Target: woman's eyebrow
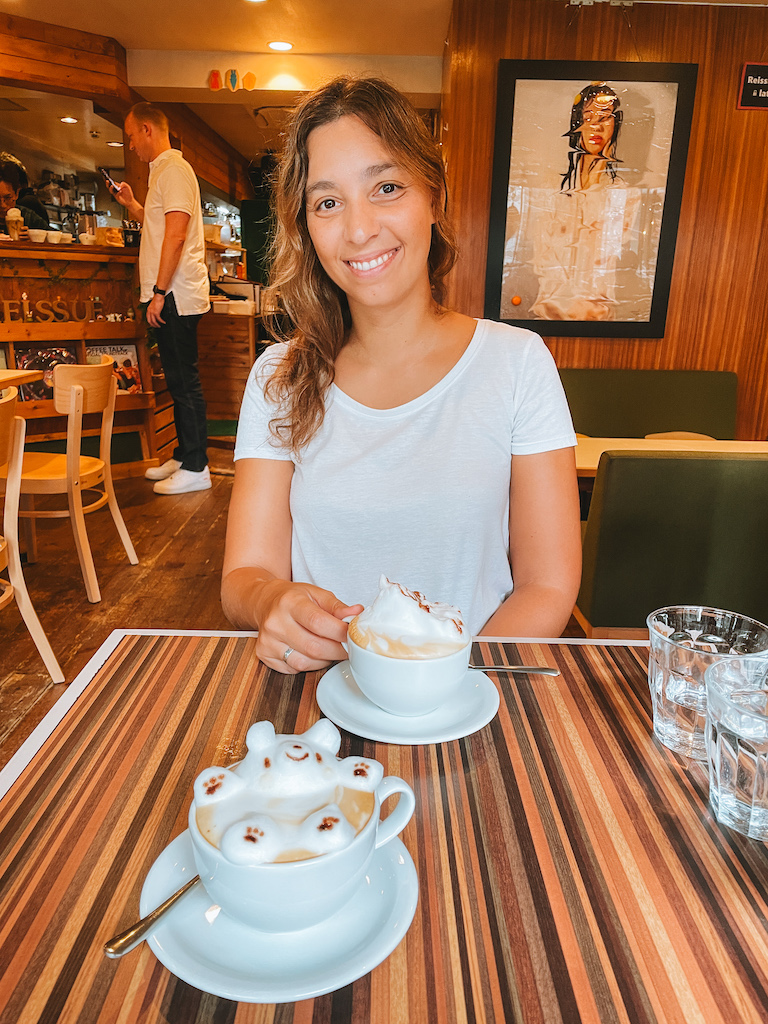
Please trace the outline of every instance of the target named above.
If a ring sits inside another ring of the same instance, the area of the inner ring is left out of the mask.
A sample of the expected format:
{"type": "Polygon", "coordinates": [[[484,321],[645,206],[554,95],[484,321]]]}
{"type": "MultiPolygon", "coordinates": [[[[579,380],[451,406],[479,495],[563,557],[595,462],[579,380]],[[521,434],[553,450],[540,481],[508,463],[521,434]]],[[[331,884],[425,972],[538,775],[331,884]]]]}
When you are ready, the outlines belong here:
{"type": "MultiPolygon", "coordinates": [[[[337,184],[329,180],[319,180],[308,185],[305,192],[305,198],[307,199],[318,192],[333,191],[338,187],[337,184]]],[[[363,177],[368,178],[374,178],[381,174],[391,170],[397,169],[398,165],[392,162],[387,162],[369,166],[364,170],[363,177]]]]}

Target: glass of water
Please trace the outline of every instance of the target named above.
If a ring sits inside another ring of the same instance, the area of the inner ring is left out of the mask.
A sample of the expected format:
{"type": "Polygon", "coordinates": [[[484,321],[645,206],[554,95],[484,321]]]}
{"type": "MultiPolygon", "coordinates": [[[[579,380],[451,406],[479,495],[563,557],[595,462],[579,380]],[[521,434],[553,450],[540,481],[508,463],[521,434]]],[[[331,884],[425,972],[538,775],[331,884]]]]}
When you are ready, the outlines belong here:
{"type": "Polygon", "coordinates": [[[647,620],[650,641],[649,683],[653,709],[654,732],[659,741],[677,753],[702,760],[706,759],[705,722],[707,703],[705,672],[709,667],[723,660],[727,661],[765,651],[768,657],[768,626],[753,619],[730,611],[702,606],[672,606],[652,611],[647,620]]]}
{"type": "Polygon", "coordinates": [[[709,778],[709,799],[719,822],[753,839],[768,841],[768,657],[727,658],[709,667],[706,673],[708,707],[705,732],[709,778]]]}

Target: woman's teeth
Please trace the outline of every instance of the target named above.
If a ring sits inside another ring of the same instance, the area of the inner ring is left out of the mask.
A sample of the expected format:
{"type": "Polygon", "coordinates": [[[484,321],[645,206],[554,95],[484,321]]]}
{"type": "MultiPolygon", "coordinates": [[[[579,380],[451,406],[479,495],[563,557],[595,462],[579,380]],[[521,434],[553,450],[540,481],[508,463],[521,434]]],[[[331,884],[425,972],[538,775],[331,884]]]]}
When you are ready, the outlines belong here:
{"type": "Polygon", "coordinates": [[[390,252],[370,261],[357,261],[349,260],[348,263],[355,271],[366,271],[382,265],[391,258],[396,250],[390,252]]]}

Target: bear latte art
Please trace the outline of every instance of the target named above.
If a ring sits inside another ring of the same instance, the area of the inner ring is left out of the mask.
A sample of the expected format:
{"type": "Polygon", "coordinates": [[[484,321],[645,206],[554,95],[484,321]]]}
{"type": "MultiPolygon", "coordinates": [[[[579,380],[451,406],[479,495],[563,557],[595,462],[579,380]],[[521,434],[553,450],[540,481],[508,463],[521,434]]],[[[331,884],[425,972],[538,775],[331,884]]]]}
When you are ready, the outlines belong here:
{"type": "Polygon", "coordinates": [[[231,768],[212,766],[201,773],[194,783],[194,801],[197,826],[202,836],[233,864],[266,864],[308,859],[346,848],[369,821],[375,805],[375,791],[383,776],[382,764],[364,757],[337,758],[341,740],[338,728],[324,718],[301,735],[277,735],[271,722],[257,722],[247,731],[247,756],[231,768]]]}

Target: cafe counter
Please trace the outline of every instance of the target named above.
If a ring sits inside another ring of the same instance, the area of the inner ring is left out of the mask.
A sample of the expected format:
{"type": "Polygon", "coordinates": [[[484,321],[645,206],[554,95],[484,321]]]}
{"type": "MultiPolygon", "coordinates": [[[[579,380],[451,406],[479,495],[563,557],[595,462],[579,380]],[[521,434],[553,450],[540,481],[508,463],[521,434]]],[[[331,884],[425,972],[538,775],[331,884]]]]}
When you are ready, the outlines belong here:
{"type": "MultiPolygon", "coordinates": [[[[138,249],[113,246],[88,246],[72,243],[0,242],[0,367],[48,369],[57,362],[98,362],[105,353],[113,358],[120,388],[117,400],[113,444],[114,476],[140,476],[146,467],[168,458],[176,439],[172,405],[161,373],[152,371],[144,324],[136,320],[138,249]]],[[[27,442],[59,442],[66,437],[66,422],[54,412],[50,379],[22,386],[19,410],[27,421],[27,442]]],[[[96,434],[96,425],[86,417],[85,434],[96,434]]]]}

